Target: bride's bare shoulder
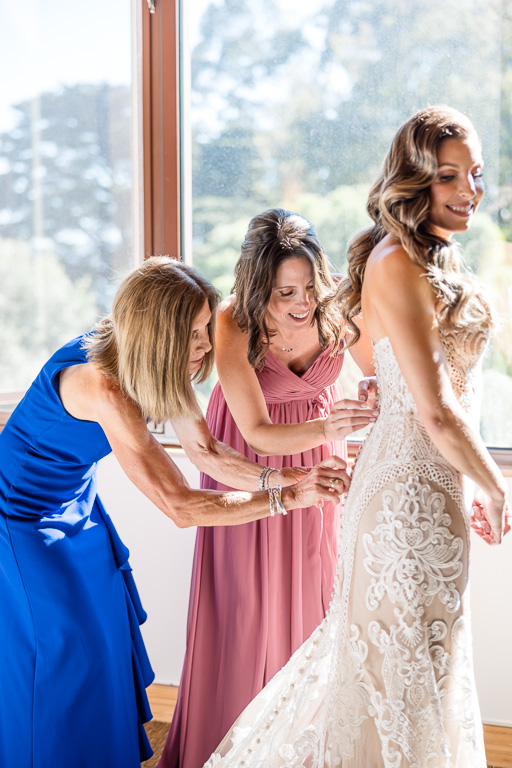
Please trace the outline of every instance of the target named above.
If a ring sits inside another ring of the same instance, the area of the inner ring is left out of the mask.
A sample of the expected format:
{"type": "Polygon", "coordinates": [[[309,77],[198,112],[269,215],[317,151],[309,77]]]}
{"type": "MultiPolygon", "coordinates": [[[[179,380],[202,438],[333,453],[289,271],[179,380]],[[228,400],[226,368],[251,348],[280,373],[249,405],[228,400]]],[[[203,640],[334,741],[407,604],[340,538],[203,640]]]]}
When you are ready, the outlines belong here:
{"type": "Polygon", "coordinates": [[[409,255],[400,242],[388,235],[381,241],[377,245],[369,255],[365,271],[365,283],[370,287],[386,291],[391,287],[395,289],[401,284],[410,285],[411,281],[416,281],[424,274],[425,270],[417,264],[412,261],[409,255]]]}

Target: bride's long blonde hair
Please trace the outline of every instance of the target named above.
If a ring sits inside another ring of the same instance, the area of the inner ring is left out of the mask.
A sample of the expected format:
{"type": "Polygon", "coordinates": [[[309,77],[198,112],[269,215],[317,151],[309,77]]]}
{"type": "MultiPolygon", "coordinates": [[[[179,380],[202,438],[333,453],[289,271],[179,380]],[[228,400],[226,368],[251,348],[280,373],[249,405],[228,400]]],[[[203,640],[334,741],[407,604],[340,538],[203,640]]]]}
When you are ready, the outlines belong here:
{"type": "Polygon", "coordinates": [[[436,292],[439,321],[450,327],[465,327],[478,324],[483,329],[492,327],[493,322],[489,304],[479,283],[472,274],[462,271],[462,259],[457,244],[443,239],[433,233],[430,224],[430,200],[429,191],[437,172],[437,153],[440,143],[447,139],[464,139],[477,134],[467,116],[443,104],[426,108],[415,114],[400,127],[385,159],[381,173],[371,187],[367,204],[367,210],[374,223],[351,241],[348,250],[348,276],[340,285],[337,294],[346,325],[352,332],[349,344],[355,343],[359,337],[359,331],[353,319],[361,312],[361,292],[367,260],[372,250],[386,234],[390,234],[398,240],[413,262],[424,268],[426,276],[436,292]]]}

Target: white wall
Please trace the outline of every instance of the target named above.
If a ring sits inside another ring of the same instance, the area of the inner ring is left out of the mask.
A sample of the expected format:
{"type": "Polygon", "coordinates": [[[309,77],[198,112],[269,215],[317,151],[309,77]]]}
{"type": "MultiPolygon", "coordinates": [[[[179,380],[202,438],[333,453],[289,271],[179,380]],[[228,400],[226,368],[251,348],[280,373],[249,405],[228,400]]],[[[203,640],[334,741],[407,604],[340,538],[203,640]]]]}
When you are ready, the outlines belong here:
{"type": "MultiPolygon", "coordinates": [[[[195,529],[179,530],[136,489],[122,472],[113,455],[101,461],[99,472],[100,494],[122,538],[130,549],[130,560],[148,619],[143,628],[144,637],[156,676],[156,683],[178,684],[184,655],[189,586],[195,534],[195,529]]],[[[500,547],[489,547],[474,536],[471,557],[472,603],[475,670],[482,714],[485,722],[512,726],[512,531],[500,547]]],[[[172,455],[192,486],[198,487],[199,474],[181,451],[173,451],[172,455]]]]}
{"type": "MultiPolygon", "coordinates": [[[[512,532],[510,532],[499,547],[490,547],[474,535],[472,541],[470,565],[473,641],[475,673],[483,720],[493,724],[512,726],[512,532]]],[[[510,499],[512,497],[512,479],[508,478],[510,499]]]]}
{"type": "MultiPolygon", "coordinates": [[[[158,683],[178,685],[180,679],[185,647],[189,588],[196,528],[179,529],[136,488],[122,471],[115,457],[111,454],[101,461],[98,472],[99,493],[123,541],[130,548],[130,561],[143,605],[149,617],[142,627],[143,636],[158,683]]],[[[182,451],[173,451],[172,456],[192,487],[199,487],[199,473],[182,451]]]]}

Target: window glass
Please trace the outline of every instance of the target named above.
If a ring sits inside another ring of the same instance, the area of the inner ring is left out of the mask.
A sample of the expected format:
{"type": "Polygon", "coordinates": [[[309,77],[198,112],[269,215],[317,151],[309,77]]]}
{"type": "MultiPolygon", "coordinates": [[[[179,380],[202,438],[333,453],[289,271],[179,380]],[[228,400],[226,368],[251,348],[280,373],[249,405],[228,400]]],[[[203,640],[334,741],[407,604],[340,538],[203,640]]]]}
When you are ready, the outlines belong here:
{"type": "Polygon", "coordinates": [[[131,58],[131,4],[123,0],[75,0],[68,4],[57,0],[29,0],[23,3],[1,3],[0,25],[4,33],[0,54],[0,67],[4,75],[0,97],[0,392],[25,390],[43,362],[60,344],[89,329],[100,315],[109,310],[117,279],[132,262],[131,58]]]}
{"type": "Polygon", "coordinates": [[[482,428],[487,443],[496,446],[511,446],[512,427],[512,77],[512,14],[509,4],[496,0],[414,0],[398,3],[394,0],[317,0],[307,3],[283,0],[188,0],[191,91],[193,263],[226,295],[233,284],[233,268],[250,217],[274,205],[299,212],[311,220],[336,269],[344,270],[347,239],[367,222],[365,207],[368,190],[399,123],[426,104],[446,103],[463,111],[472,119],[483,141],[487,195],[470,233],[461,238],[469,264],[489,286],[501,315],[501,326],[485,359],[485,393],[482,428]]]}

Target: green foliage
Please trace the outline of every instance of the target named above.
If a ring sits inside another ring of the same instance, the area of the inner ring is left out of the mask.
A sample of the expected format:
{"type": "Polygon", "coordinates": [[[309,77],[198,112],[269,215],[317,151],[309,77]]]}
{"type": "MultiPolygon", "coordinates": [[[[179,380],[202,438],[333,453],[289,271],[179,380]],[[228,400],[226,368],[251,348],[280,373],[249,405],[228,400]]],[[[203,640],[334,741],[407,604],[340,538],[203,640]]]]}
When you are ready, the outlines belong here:
{"type": "Polygon", "coordinates": [[[369,225],[371,221],[366,213],[366,203],[368,195],[368,187],[364,185],[340,186],[325,195],[319,195],[304,193],[297,198],[297,212],[304,216],[314,223],[318,236],[336,271],[343,272],[346,268],[346,256],[348,242],[354,235],[358,231],[369,225]]]}
{"type": "Polygon", "coordinates": [[[113,293],[111,277],[128,264],[132,238],[131,207],[132,183],[130,89],[126,86],[76,84],[51,92],[43,92],[37,97],[14,105],[19,118],[15,128],[0,135],[0,219],[3,237],[30,242],[36,238],[38,247],[56,254],[72,281],[79,280],[85,272],[89,274],[97,302],[103,311],[109,310],[113,293]]]}
{"type": "Polygon", "coordinates": [[[71,281],[54,253],[48,252],[32,253],[27,243],[10,239],[0,239],[0,282],[2,289],[0,300],[0,389],[7,391],[24,390],[50,355],[65,342],[90,329],[97,318],[97,310],[88,278],[71,281]]]}
{"type": "MultiPolygon", "coordinates": [[[[347,240],[369,223],[365,211],[367,193],[399,123],[426,104],[447,103],[470,115],[480,135],[484,149],[487,195],[470,232],[460,238],[467,263],[489,287],[502,321],[485,361],[490,397],[485,406],[484,436],[495,444],[510,444],[511,412],[499,417],[504,395],[510,400],[512,365],[512,331],[509,287],[512,283],[512,7],[497,0],[415,0],[398,4],[392,0],[325,0],[291,7],[287,0],[227,0],[209,4],[203,17],[198,44],[193,53],[192,87],[194,152],[194,261],[225,295],[230,289],[240,244],[251,216],[275,205],[298,212],[313,222],[320,240],[337,270],[344,271],[347,240]]],[[[357,372],[348,365],[345,384],[352,392],[357,382],[357,372]]]]}

